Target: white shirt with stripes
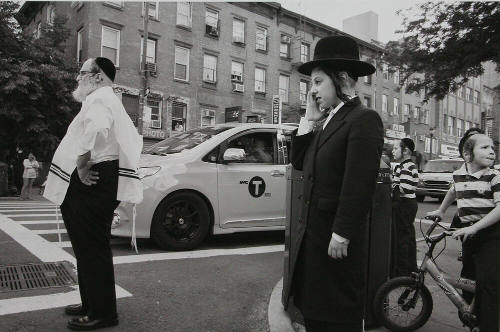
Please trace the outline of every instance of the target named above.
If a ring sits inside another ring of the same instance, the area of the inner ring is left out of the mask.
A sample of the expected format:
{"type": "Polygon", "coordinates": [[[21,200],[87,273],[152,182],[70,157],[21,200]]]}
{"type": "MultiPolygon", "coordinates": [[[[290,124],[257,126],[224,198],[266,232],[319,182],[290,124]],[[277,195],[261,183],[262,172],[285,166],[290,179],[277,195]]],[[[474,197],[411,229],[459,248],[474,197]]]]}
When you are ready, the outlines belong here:
{"type": "Polygon", "coordinates": [[[418,171],[416,166],[411,159],[407,159],[395,166],[393,182],[393,186],[399,186],[400,192],[400,197],[407,198],[416,198],[415,192],[418,184],[419,178],[418,171]]]}
{"type": "Polygon", "coordinates": [[[500,174],[497,170],[486,168],[474,173],[469,173],[465,163],[461,168],[453,172],[453,185],[456,193],[458,214],[462,223],[476,222],[480,220],[490,212],[500,201],[500,174]]]}

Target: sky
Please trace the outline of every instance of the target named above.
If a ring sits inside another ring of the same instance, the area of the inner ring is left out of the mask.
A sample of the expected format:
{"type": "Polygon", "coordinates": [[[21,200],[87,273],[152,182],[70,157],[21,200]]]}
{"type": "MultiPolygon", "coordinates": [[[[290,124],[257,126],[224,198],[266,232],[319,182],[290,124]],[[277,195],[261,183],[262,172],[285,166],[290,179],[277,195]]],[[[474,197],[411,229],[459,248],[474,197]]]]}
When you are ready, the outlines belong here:
{"type": "Polygon", "coordinates": [[[372,0],[277,0],[284,8],[303,15],[317,21],[332,27],[342,30],[342,21],[346,18],[360,14],[371,10],[378,15],[378,40],[384,43],[401,38],[401,36],[393,32],[401,28],[402,18],[395,13],[399,9],[406,9],[413,6],[418,2],[407,0],[380,0],[376,1],[372,0]]]}

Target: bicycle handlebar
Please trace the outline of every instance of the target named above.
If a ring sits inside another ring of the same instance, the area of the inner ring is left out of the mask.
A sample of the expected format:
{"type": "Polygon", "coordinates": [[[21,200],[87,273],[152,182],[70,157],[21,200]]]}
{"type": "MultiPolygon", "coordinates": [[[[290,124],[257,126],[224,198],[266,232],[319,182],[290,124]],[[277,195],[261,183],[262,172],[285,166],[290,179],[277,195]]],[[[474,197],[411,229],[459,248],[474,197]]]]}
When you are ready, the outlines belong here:
{"type": "Polygon", "coordinates": [[[430,235],[434,230],[442,219],[438,216],[426,216],[425,219],[431,220],[435,221],[434,222],[428,230],[426,234],[426,237],[429,237],[430,235]]]}

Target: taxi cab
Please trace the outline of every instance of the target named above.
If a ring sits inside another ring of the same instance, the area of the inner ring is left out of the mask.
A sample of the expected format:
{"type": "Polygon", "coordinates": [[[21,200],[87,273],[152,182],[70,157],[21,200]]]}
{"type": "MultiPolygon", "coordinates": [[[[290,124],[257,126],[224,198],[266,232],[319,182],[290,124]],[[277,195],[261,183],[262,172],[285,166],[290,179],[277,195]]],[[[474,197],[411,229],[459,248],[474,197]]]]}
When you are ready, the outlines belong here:
{"type": "MultiPolygon", "coordinates": [[[[140,162],[139,174],[144,186],[144,201],[136,206],[136,238],[151,238],[161,249],[176,250],[190,250],[201,244],[207,235],[251,231],[283,230],[285,224],[286,168],[290,146],[290,134],[297,126],[289,125],[227,123],[213,126],[194,129],[166,139],[144,150],[140,162]]],[[[130,237],[132,233],[132,217],[134,212],[132,206],[120,204],[116,211],[112,226],[112,235],[119,237],[130,237]]]]}

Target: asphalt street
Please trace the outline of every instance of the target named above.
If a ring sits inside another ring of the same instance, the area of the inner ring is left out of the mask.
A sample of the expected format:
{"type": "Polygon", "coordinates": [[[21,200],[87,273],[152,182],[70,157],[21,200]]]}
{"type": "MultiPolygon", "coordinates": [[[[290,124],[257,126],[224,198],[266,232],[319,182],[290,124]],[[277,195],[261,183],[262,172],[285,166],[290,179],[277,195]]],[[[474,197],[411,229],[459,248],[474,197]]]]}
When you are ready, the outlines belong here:
{"type": "MultiPolygon", "coordinates": [[[[284,231],[234,234],[212,237],[197,250],[189,252],[164,252],[147,240],[139,240],[139,255],[132,251],[128,239],[112,239],[112,247],[114,255],[120,325],[108,331],[270,331],[269,324],[270,299],[283,274],[283,253],[284,231]]],[[[23,201],[0,199],[0,265],[36,263],[65,260],[74,262],[73,253],[62,223],[58,225],[54,206],[46,201],[23,201]]],[[[78,293],[73,285],[55,288],[0,292],[0,331],[65,331],[68,317],[63,314],[63,306],[78,302],[78,293]]],[[[434,299],[434,311],[428,324],[421,331],[439,331],[443,332],[462,330],[454,308],[433,282],[428,280],[434,299]]],[[[438,259],[440,265],[446,272],[456,273],[461,265],[456,259],[459,249],[457,242],[449,239],[446,249],[438,259]]],[[[438,207],[437,200],[429,200],[420,204],[417,218],[438,207]]],[[[423,252],[425,244],[419,241],[419,256],[423,252]]],[[[451,221],[455,206],[447,214],[447,219],[451,221]]],[[[421,232],[416,222],[417,238],[421,232]]],[[[424,231],[429,224],[423,224],[424,231]]]]}

